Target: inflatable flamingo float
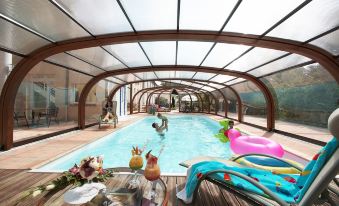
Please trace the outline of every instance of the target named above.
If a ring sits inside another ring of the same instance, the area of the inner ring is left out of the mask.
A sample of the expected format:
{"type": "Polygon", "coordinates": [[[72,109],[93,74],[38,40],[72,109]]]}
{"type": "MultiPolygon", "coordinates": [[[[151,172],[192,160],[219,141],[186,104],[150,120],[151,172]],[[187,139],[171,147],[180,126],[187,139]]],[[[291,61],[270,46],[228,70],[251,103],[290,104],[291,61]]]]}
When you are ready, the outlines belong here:
{"type": "Polygon", "coordinates": [[[278,157],[282,157],[284,155],[284,151],[281,145],[271,140],[264,137],[256,136],[242,136],[240,132],[238,130],[234,129],[227,129],[224,134],[230,139],[230,146],[233,152],[237,154],[247,154],[251,153],[264,154],[270,155],[278,157]]]}

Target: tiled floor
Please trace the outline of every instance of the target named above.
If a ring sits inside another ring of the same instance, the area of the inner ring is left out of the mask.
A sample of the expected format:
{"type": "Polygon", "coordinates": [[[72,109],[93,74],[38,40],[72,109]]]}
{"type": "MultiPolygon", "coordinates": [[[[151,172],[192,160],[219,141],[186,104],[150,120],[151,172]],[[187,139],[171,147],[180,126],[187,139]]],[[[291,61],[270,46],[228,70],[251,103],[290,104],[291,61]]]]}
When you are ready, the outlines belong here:
{"type": "MultiPolygon", "coordinates": [[[[98,126],[91,127],[81,131],[76,131],[27,145],[12,149],[12,150],[4,152],[0,152],[0,168],[7,169],[23,169],[36,168],[52,160],[62,156],[65,154],[75,150],[80,147],[98,139],[143,117],[148,115],[144,113],[134,114],[120,119],[117,128],[109,127],[105,129],[98,129],[98,126]]],[[[244,124],[236,123],[235,127],[238,127],[250,133],[257,135],[266,137],[276,141],[282,145],[286,151],[293,153],[305,159],[311,159],[312,157],[321,147],[313,144],[311,144],[275,133],[252,127],[244,124]]],[[[216,120],[224,119],[223,117],[205,114],[204,115],[216,120]]],[[[178,114],[176,113],[165,113],[167,115],[178,114]]]]}
{"type": "Polygon", "coordinates": [[[25,169],[36,168],[52,160],[62,156],[104,136],[123,127],[128,125],[133,122],[145,116],[147,114],[136,114],[129,117],[119,119],[119,123],[116,128],[111,127],[107,126],[102,129],[98,129],[98,126],[94,126],[81,131],[72,132],[62,135],[23,146],[9,150],[11,151],[0,152],[0,168],[7,169],[25,169]]]}

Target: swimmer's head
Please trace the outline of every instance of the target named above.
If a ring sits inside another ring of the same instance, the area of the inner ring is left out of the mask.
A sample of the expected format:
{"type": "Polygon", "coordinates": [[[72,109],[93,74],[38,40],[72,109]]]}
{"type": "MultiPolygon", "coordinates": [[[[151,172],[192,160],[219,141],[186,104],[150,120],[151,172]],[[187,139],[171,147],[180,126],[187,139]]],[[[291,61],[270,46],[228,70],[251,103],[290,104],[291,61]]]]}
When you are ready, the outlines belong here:
{"type": "Polygon", "coordinates": [[[154,128],[156,128],[157,123],[153,123],[152,126],[154,128]]]}

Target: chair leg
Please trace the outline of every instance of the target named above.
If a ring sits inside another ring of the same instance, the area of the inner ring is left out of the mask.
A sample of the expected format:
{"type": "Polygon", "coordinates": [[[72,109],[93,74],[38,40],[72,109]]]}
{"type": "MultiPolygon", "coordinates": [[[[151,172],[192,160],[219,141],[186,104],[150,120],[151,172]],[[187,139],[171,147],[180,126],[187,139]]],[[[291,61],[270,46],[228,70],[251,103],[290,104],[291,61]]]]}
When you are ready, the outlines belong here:
{"type": "Polygon", "coordinates": [[[45,118],[48,120],[48,128],[50,125],[51,121],[51,117],[46,118],[48,117],[45,118]]]}
{"type": "Polygon", "coordinates": [[[27,118],[25,117],[26,124],[29,129],[29,126],[27,118]]]}

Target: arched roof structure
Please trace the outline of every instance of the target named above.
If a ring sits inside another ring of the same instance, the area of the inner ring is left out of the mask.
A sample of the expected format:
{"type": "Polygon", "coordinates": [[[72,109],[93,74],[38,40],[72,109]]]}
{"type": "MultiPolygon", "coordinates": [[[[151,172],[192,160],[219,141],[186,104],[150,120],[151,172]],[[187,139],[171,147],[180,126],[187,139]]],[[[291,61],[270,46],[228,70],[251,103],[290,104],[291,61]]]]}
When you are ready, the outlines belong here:
{"type": "Polygon", "coordinates": [[[247,80],[253,82],[265,96],[267,109],[267,130],[274,130],[274,119],[275,103],[270,90],[259,78],[273,73],[317,62],[339,83],[339,45],[337,40],[339,35],[339,3],[335,0],[294,0],[282,1],[278,4],[270,1],[235,0],[227,1],[199,1],[189,0],[181,1],[173,0],[169,1],[141,0],[136,2],[128,0],[76,1],[59,0],[39,1],[6,1],[0,2],[0,50],[22,58],[10,72],[1,90],[0,109],[0,139],[6,150],[11,148],[13,141],[13,121],[6,121],[13,118],[15,97],[21,83],[32,68],[41,62],[52,64],[90,76],[91,80],[85,86],[79,99],[79,127],[83,128],[85,124],[85,106],[87,95],[93,86],[101,80],[111,81],[117,87],[139,81],[169,79],[189,79],[193,82],[208,81],[207,89],[213,91],[213,87],[219,89],[247,80]],[[92,15],[87,15],[89,9],[92,15]]]}

